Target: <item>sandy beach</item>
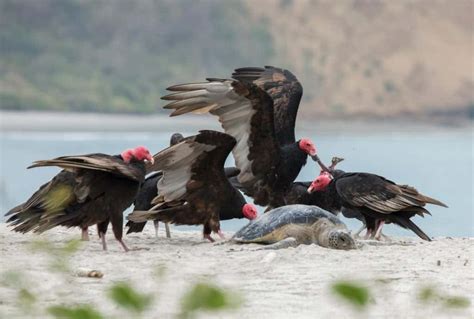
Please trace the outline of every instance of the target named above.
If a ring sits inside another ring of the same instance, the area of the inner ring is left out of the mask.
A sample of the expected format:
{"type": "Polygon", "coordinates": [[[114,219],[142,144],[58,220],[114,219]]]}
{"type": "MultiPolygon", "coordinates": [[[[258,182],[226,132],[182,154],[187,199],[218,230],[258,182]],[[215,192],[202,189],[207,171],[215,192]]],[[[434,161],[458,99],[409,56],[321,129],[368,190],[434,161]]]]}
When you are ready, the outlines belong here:
{"type": "Polygon", "coordinates": [[[199,232],[172,231],[172,239],[165,238],[164,229],[160,230],[159,238],[155,238],[153,227],[148,224],[144,233],[126,236],[125,240],[134,251],[124,253],[109,233],[108,238],[109,251],[103,252],[94,229],[90,229],[91,241],[85,243],[69,258],[70,273],[55,272],[51,268],[51,253],[32,249],[32,243],[45,240],[60,248],[67,241],[79,238],[79,229],[56,228],[42,235],[12,233],[4,224],[0,224],[0,246],[2,265],[2,284],[0,288],[0,317],[7,318],[48,317],[46,308],[53,305],[91,304],[110,318],[124,313],[107,299],[107,290],[114,282],[127,281],[140,292],[154,294],[154,302],[142,317],[147,318],[173,318],[179,311],[181,295],[196,282],[210,282],[241,295],[244,301],[239,309],[224,312],[200,314],[202,318],[395,318],[472,318],[474,307],[473,238],[437,238],[432,242],[424,242],[415,238],[394,238],[390,244],[371,245],[365,244],[360,249],[349,251],[330,250],[313,245],[274,251],[254,249],[262,246],[224,243],[212,244],[202,240],[199,232]],[[339,280],[350,280],[366,286],[370,289],[371,297],[368,307],[361,312],[331,293],[331,284],[339,280]],[[417,298],[424,287],[430,287],[447,296],[463,296],[471,301],[467,308],[448,308],[436,301],[424,303],[417,298]],[[13,272],[19,272],[22,282],[37,299],[30,313],[18,309],[17,292],[21,284],[5,286],[5,275],[13,272]],[[76,277],[73,272],[82,268],[102,271],[105,276],[101,279],[76,277]]]}

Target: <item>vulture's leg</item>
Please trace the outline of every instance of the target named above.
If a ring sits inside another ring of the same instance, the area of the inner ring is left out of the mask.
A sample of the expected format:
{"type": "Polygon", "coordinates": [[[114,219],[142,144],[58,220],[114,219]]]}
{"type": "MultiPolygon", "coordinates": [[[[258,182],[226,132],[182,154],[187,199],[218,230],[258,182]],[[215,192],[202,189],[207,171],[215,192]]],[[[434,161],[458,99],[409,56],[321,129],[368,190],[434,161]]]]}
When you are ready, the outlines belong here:
{"type": "Polygon", "coordinates": [[[106,251],[107,251],[107,245],[105,239],[105,233],[101,233],[100,231],[99,236],[101,238],[103,250],[106,251]]]}
{"type": "Polygon", "coordinates": [[[210,234],[204,234],[203,237],[205,239],[207,239],[211,242],[215,242],[215,241],[211,236],[210,234]]]}
{"type": "Polygon", "coordinates": [[[366,240],[372,237],[373,231],[371,229],[367,228],[366,235],[365,233],[364,239],[366,239],[366,240]]]}
{"type": "Polygon", "coordinates": [[[383,237],[382,236],[388,239],[388,237],[382,234],[382,229],[385,223],[385,221],[383,220],[381,220],[378,225],[377,230],[374,237],[377,240],[379,240],[383,237]]]}
{"type": "Polygon", "coordinates": [[[287,248],[292,247],[297,247],[299,244],[297,240],[293,237],[289,237],[287,238],[282,240],[276,243],[269,245],[265,246],[261,248],[255,249],[258,250],[274,250],[287,248]]]}
{"type": "Polygon", "coordinates": [[[125,251],[126,252],[128,252],[130,250],[126,245],[122,239],[117,239],[117,240],[121,245],[125,251]]]}
{"type": "Polygon", "coordinates": [[[225,236],[223,232],[219,229],[219,231],[217,233],[221,239],[225,240],[225,236]]]}
{"type": "Polygon", "coordinates": [[[89,227],[84,227],[86,228],[82,228],[81,239],[83,241],[89,241],[90,237],[89,239],[88,228],[89,227]]]}
{"type": "Polygon", "coordinates": [[[155,238],[158,238],[159,222],[158,220],[153,220],[153,222],[155,230],[155,238]]]}
{"type": "Polygon", "coordinates": [[[107,247],[105,239],[105,234],[106,234],[109,222],[108,218],[106,221],[102,222],[97,224],[97,229],[99,236],[100,240],[101,238],[103,250],[106,251],[107,249],[107,247]]]}
{"type": "Polygon", "coordinates": [[[122,238],[123,232],[123,216],[122,212],[118,212],[120,213],[115,213],[110,215],[110,221],[112,225],[112,229],[114,234],[115,239],[118,241],[125,251],[126,252],[130,251],[129,250],[129,249],[124,242],[122,238]]]}
{"type": "Polygon", "coordinates": [[[167,238],[171,238],[170,231],[170,227],[168,222],[165,222],[165,226],[166,236],[167,238]]]}
{"type": "Polygon", "coordinates": [[[215,241],[210,235],[212,231],[210,226],[208,222],[207,221],[204,225],[203,232],[203,237],[204,239],[208,239],[211,243],[215,241]]]}

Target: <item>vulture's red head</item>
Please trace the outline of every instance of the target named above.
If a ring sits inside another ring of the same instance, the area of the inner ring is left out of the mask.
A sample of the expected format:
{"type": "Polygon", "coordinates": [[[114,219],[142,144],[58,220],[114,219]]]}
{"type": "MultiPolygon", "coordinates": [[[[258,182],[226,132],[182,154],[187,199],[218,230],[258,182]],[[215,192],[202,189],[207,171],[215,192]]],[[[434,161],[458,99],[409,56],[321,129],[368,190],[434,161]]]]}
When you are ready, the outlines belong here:
{"type": "Polygon", "coordinates": [[[257,216],[257,209],[254,204],[248,203],[244,205],[242,209],[243,216],[248,219],[251,220],[255,219],[257,216]]]}
{"type": "Polygon", "coordinates": [[[302,138],[299,142],[299,147],[302,151],[311,156],[317,155],[316,154],[316,148],[314,144],[310,139],[306,138],[302,138]]]}
{"type": "Polygon", "coordinates": [[[323,190],[328,186],[331,181],[332,180],[330,175],[326,173],[322,173],[324,174],[319,175],[311,184],[307,190],[308,193],[312,193],[314,191],[319,191],[323,190]]]}
{"type": "Polygon", "coordinates": [[[121,155],[122,158],[125,163],[130,163],[131,160],[134,159],[138,161],[142,161],[146,160],[151,163],[153,164],[154,160],[153,157],[147,148],[143,146],[139,146],[133,149],[128,149],[122,152],[121,155]]]}

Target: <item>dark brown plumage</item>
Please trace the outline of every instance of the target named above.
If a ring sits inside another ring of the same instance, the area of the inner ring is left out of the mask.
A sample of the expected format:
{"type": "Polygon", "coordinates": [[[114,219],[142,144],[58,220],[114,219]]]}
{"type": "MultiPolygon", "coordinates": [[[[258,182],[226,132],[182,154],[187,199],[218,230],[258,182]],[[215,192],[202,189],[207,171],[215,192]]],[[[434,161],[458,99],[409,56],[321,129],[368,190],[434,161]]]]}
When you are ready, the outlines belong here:
{"type": "MultiPolygon", "coordinates": [[[[133,152],[137,149],[127,151],[127,164],[121,155],[113,156],[100,153],[76,156],[65,156],[50,160],[38,161],[29,167],[57,166],[64,169],[50,181],[42,186],[28,201],[10,210],[6,215],[11,217],[6,221],[12,226],[14,231],[25,233],[31,231],[41,233],[56,226],[81,227],[83,230],[90,226],[98,223],[99,235],[104,238],[108,223],[111,223],[115,237],[122,245],[126,251],[128,249],[122,241],[123,211],[132,203],[145,176],[145,165],[144,160],[153,158],[145,148],[141,147],[139,152],[133,152]]],[[[104,248],[105,250],[105,240],[103,239],[104,248]]]]}
{"type": "Polygon", "coordinates": [[[274,67],[256,68],[250,67],[237,69],[232,75],[234,80],[207,78],[208,82],[184,84],[172,86],[168,90],[175,92],[162,98],[171,101],[165,108],[174,109],[173,116],[191,112],[200,113],[207,112],[217,115],[226,133],[234,137],[238,141],[233,153],[239,173],[232,181],[232,183],[253,198],[255,203],[264,206],[269,205],[274,207],[284,205],[284,196],[306,162],[307,154],[314,155],[316,151],[312,142],[306,139],[295,141],[294,126],[303,88],[292,73],[288,71],[274,67]]]}
{"type": "Polygon", "coordinates": [[[345,173],[336,177],[325,186],[319,186],[317,180],[312,183],[311,188],[327,191],[341,206],[347,208],[351,211],[360,213],[366,220],[368,234],[375,232],[375,237],[378,238],[382,227],[385,222],[394,223],[404,228],[410,229],[423,239],[428,241],[432,240],[419,227],[409,219],[416,215],[424,216],[424,214],[431,214],[423,207],[427,204],[432,204],[447,207],[444,203],[419,193],[415,188],[407,185],[398,185],[391,181],[377,175],[366,173],[345,173]]]}
{"type": "Polygon", "coordinates": [[[149,220],[158,220],[180,225],[204,225],[203,236],[212,241],[211,232],[220,233],[220,213],[225,212],[235,218],[250,217],[244,215],[248,206],[240,192],[233,187],[225,176],[224,167],[225,160],[236,143],[233,137],[224,133],[212,131],[202,131],[197,135],[188,137],[178,144],[164,150],[155,155],[155,163],[150,169],[162,171],[163,175],[158,183],[158,194],[152,201],[154,206],[149,211],[134,211],[126,218],[137,223],[149,220]]]}
{"type": "MultiPolygon", "coordinates": [[[[153,207],[152,201],[157,195],[157,184],[162,176],[162,172],[155,172],[148,176],[145,181],[141,186],[140,190],[134,202],[134,210],[140,210],[138,211],[148,210],[153,207]]],[[[126,224],[128,228],[127,234],[131,233],[142,232],[147,222],[135,223],[129,220],[126,224]]],[[[182,141],[184,138],[182,134],[178,133],[174,133],[170,138],[170,146],[175,145],[182,141]]],[[[158,235],[158,227],[159,221],[154,219],[155,234],[156,238],[158,235]]],[[[171,237],[169,229],[169,225],[165,222],[166,235],[169,239],[171,237]]],[[[148,172],[151,170],[148,168],[148,172]]]]}

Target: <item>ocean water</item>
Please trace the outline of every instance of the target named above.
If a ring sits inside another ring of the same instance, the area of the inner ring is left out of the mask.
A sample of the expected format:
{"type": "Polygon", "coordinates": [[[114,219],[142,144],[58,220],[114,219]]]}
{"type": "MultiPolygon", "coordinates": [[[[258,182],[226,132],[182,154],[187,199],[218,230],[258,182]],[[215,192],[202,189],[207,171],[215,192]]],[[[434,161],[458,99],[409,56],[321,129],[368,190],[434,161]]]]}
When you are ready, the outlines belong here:
{"type": "MultiPolygon", "coordinates": [[[[370,172],[381,175],[398,183],[412,185],[425,194],[443,201],[449,208],[433,206],[427,207],[433,215],[422,218],[415,216],[414,220],[429,236],[474,236],[473,203],[473,143],[472,128],[458,129],[393,131],[375,130],[343,130],[319,132],[308,130],[300,132],[298,135],[312,138],[317,146],[319,155],[325,162],[329,162],[332,156],[344,157],[345,161],[339,164],[339,168],[348,171],[370,172]]],[[[60,170],[55,168],[38,168],[29,170],[25,169],[33,160],[53,158],[57,156],[98,152],[117,154],[124,149],[138,145],[146,145],[153,153],[167,146],[171,132],[166,131],[157,133],[98,133],[50,132],[2,132],[0,136],[0,168],[1,172],[0,185],[0,205],[3,216],[12,207],[27,199],[40,185],[47,181],[60,170]]],[[[298,180],[312,180],[319,170],[311,160],[301,172],[298,180]]],[[[412,236],[412,233],[394,225],[387,225],[384,232],[389,235],[412,236]]],[[[222,225],[223,231],[234,231],[246,224],[245,220],[224,221],[222,225]]],[[[360,227],[360,221],[343,219],[352,230],[360,227]]],[[[181,226],[180,229],[202,229],[199,227],[187,227],[181,226]]],[[[227,165],[233,165],[233,160],[229,157],[227,165]]],[[[182,132],[189,135],[194,132],[182,132]]]]}

